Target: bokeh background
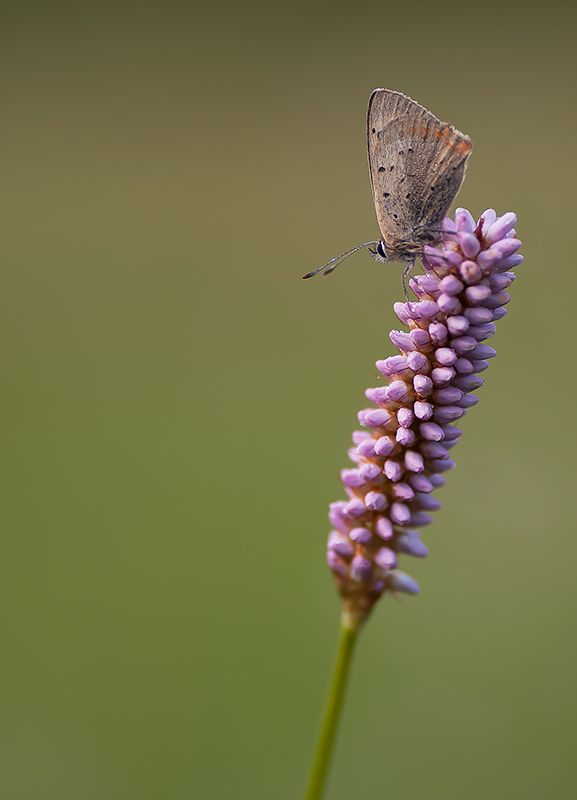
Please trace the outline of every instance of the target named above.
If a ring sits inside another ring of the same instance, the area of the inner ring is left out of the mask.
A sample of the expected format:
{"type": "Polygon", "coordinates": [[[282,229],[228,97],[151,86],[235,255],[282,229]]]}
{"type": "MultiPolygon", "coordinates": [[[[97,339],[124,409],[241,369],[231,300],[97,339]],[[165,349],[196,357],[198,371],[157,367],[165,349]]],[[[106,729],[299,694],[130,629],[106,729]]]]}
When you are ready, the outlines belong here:
{"type": "Polygon", "coordinates": [[[2,468],[0,784],[6,800],[291,799],[301,797],[336,644],[339,606],[324,563],[327,502],[342,496],[338,480],[364,387],[374,382],[374,360],[392,352],[387,337],[400,289],[398,265],[385,269],[361,253],[331,279],[302,283],[301,273],[376,232],[365,159],[365,107],[375,85],[401,89],[472,136],[476,145],[458,202],[477,214],[488,206],[517,212],[525,257],[479,406],[470,414],[435,524],[425,534],[432,556],[408,567],[422,585],[420,598],[382,603],[361,637],[328,798],[449,799],[575,797],[576,636],[575,379],[575,11],[568,2],[457,4],[313,3],[285,4],[13,4],[2,12],[0,88],[2,115],[2,468]]]}

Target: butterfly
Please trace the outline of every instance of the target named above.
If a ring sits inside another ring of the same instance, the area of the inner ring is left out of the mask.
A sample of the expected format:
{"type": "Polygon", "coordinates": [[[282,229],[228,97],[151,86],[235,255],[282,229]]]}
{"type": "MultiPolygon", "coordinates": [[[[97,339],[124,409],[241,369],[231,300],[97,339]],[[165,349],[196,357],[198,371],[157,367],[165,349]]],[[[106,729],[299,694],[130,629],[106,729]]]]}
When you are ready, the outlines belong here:
{"type": "Polygon", "coordinates": [[[369,171],[374,205],[381,236],[380,240],[359,244],[303,276],[308,279],[320,273],[329,274],[350,255],[364,248],[370,248],[375,259],[382,262],[399,261],[405,264],[403,281],[417,258],[422,255],[424,246],[438,241],[442,232],[441,224],[463,181],[468,158],[473,147],[470,138],[450,125],[441,121],[424,107],[400,92],[380,88],[373,91],[369,100],[367,116],[367,144],[369,171]]]}

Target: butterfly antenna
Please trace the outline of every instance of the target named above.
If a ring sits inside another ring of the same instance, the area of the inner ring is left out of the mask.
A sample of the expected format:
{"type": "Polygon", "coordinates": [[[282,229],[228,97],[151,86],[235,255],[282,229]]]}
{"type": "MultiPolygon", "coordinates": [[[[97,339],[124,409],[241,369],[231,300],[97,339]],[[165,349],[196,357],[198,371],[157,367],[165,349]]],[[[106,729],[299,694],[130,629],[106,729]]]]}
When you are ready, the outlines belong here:
{"type": "Polygon", "coordinates": [[[303,279],[307,279],[313,277],[323,271],[325,275],[329,274],[333,271],[345,260],[350,256],[362,249],[378,244],[378,241],[372,241],[360,244],[348,250],[333,258],[324,264],[303,276],[303,279]]]}

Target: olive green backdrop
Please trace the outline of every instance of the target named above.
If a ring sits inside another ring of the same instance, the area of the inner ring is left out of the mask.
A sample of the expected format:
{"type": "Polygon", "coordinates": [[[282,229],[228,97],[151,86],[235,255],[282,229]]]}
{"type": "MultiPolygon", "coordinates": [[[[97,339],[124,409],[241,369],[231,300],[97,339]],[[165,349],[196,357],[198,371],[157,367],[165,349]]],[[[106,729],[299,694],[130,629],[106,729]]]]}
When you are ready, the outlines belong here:
{"type": "Polygon", "coordinates": [[[342,250],[377,234],[366,169],[364,131],[365,102],[375,85],[401,89],[472,136],[475,146],[459,201],[477,215],[487,206],[518,212],[525,257],[479,405],[469,414],[440,510],[425,537],[431,557],[405,566],[421,581],[421,597],[382,603],[360,640],[328,798],[440,799],[575,798],[576,681],[575,378],[575,14],[568,3],[231,4],[15,4],[3,13],[1,33],[2,184],[1,233],[2,465],[0,794],[8,800],[296,800],[301,796],[336,643],[339,604],[324,563],[327,503],[343,495],[338,480],[364,387],[374,382],[374,360],[391,353],[392,302],[400,297],[399,265],[379,266],[361,253],[331,279],[302,283],[299,275],[342,250]]]}

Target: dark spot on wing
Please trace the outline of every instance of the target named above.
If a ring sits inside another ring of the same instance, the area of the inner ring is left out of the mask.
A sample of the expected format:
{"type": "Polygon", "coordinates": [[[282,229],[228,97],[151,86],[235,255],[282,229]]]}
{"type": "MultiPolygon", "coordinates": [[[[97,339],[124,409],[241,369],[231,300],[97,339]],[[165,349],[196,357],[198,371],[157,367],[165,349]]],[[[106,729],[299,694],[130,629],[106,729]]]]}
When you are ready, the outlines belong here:
{"type": "Polygon", "coordinates": [[[390,193],[388,192],[384,192],[383,194],[383,198],[384,196],[385,198],[390,196],[390,193]]]}
{"type": "Polygon", "coordinates": [[[383,172],[385,171],[385,167],[383,166],[379,166],[378,168],[378,172],[383,172]]]}

